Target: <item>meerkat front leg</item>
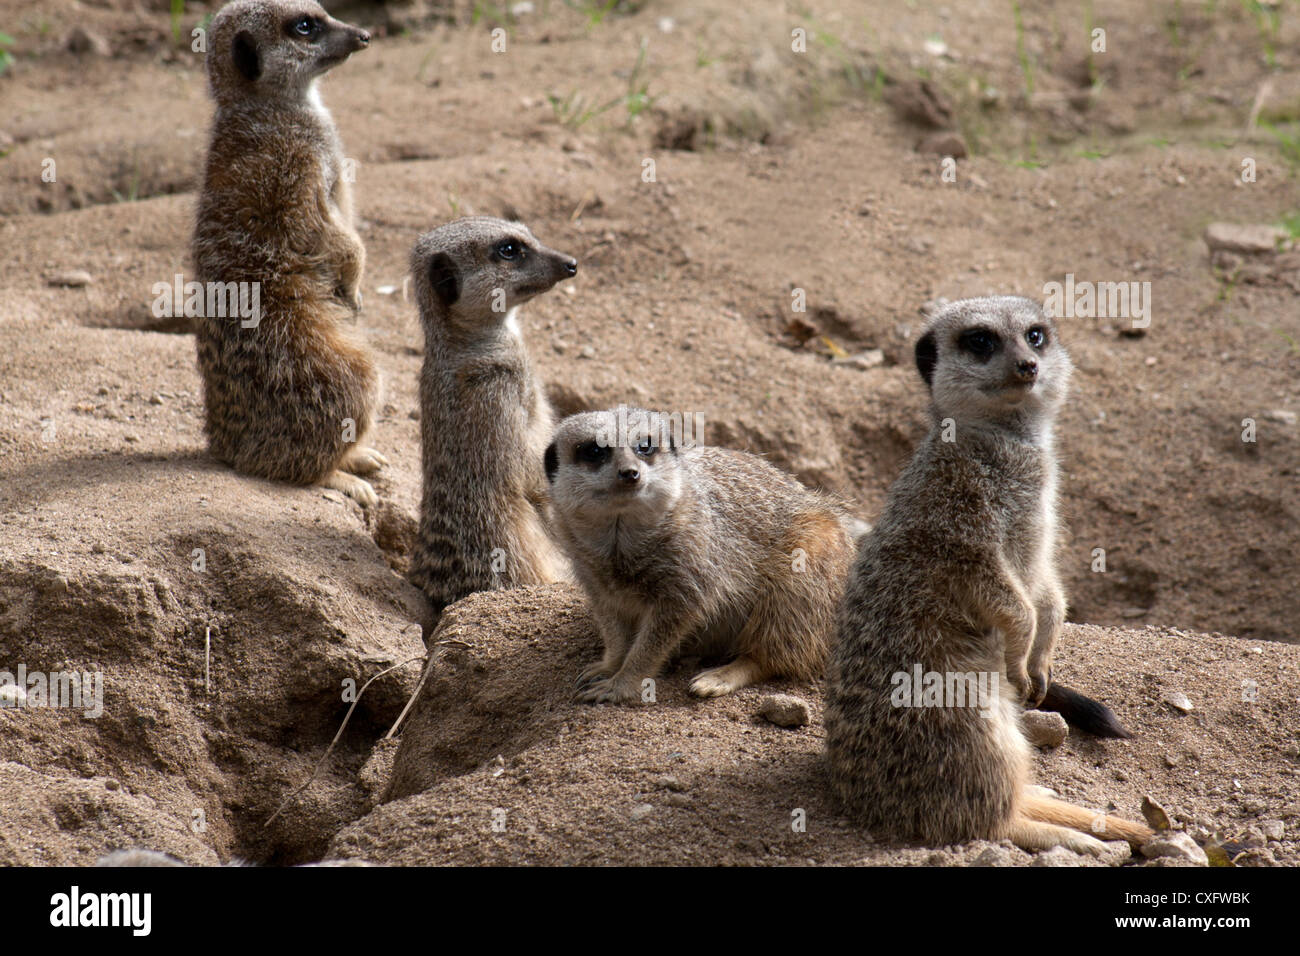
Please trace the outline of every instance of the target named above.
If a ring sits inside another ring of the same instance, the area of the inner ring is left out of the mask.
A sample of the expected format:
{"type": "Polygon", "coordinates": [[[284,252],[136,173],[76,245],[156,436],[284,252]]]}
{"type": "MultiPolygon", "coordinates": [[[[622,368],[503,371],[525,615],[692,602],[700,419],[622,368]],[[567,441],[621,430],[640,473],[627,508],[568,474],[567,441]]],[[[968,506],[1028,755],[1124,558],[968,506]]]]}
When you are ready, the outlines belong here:
{"type": "Polygon", "coordinates": [[[641,701],[643,679],[655,677],[696,622],[691,619],[684,620],[678,609],[658,609],[658,613],[648,615],[617,671],[610,677],[598,680],[581,690],[577,699],[589,703],[631,703],[641,701]]]}
{"type": "Polygon", "coordinates": [[[325,476],[319,483],[324,487],[339,491],[355,500],[364,508],[370,508],[376,505],[379,498],[370,483],[361,478],[343,471],[336,469],[325,476]]]}
{"type": "Polygon", "coordinates": [[[988,627],[995,628],[1002,634],[1006,679],[1016,688],[1020,702],[1030,699],[1031,683],[1027,662],[1037,629],[1037,612],[1024,587],[1007,569],[1003,568],[1000,573],[978,574],[967,585],[970,591],[970,606],[976,609],[988,627]]]}
{"type": "Polygon", "coordinates": [[[598,625],[604,645],[604,651],[600,660],[585,668],[579,675],[576,682],[579,688],[579,694],[591,684],[611,678],[621,667],[640,627],[639,619],[615,608],[606,607],[598,609],[593,608],[598,618],[598,625]]]}
{"type": "Polygon", "coordinates": [[[1028,705],[1036,707],[1041,703],[1051,682],[1051,667],[1054,651],[1065,616],[1066,602],[1063,589],[1058,581],[1053,578],[1044,589],[1036,605],[1037,615],[1036,631],[1027,659],[1027,667],[1031,688],[1028,705]]]}

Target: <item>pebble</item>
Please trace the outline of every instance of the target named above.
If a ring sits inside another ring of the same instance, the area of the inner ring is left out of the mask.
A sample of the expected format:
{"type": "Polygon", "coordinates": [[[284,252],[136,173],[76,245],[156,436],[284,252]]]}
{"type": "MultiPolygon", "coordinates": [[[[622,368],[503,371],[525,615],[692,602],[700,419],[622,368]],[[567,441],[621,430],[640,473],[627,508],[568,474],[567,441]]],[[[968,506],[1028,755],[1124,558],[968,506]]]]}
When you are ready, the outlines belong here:
{"type": "Polygon", "coordinates": [[[1170,830],[1172,825],[1166,809],[1148,795],[1144,795],[1141,807],[1142,814],[1147,823],[1153,830],[1160,831],[1170,830]]]}
{"type": "Polygon", "coordinates": [[[1220,250],[1250,254],[1275,252],[1280,244],[1289,238],[1288,232],[1281,227],[1268,225],[1244,225],[1220,222],[1211,224],[1205,229],[1204,240],[1211,251],[1220,250]]]}
{"type": "Polygon", "coordinates": [[[883,365],[885,359],[883,350],[876,348],[831,360],[833,364],[842,365],[865,370],[883,365]]]}
{"type": "Polygon", "coordinates": [[[654,809],[653,805],[646,803],[637,805],[631,812],[630,817],[631,822],[637,822],[647,817],[652,813],[654,809]]]}
{"type": "Polygon", "coordinates": [[[1194,711],[1194,706],[1186,695],[1181,692],[1166,692],[1162,699],[1166,703],[1181,713],[1186,714],[1194,711]]]}
{"type": "Polygon", "coordinates": [[[1275,409],[1264,412],[1262,417],[1269,421],[1290,426],[1295,426],[1300,419],[1296,412],[1280,409],[1275,409]]]}
{"type": "Polygon", "coordinates": [[[49,285],[58,287],[79,288],[89,285],[93,280],[89,272],[82,270],[67,270],[54,273],[47,280],[49,285]]]}
{"type": "Polygon", "coordinates": [[[1260,822],[1259,828],[1269,841],[1280,841],[1284,839],[1285,835],[1285,823],[1281,820],[1273,819],[1260,822]]]}
{"type": "Polygon", "coordinates": [[[1186,833],[1179,831],[1162,831],[1155,834],[1142,845],[1141,850],[1142,855],[1150,860],[1162,858],[1184,861],[1193,865],[1208,866],[1208,858],[1204,850],[1186,833]]]}
{"type": "Polygon", "coordinates": [[[782,727],[792,728],[805,726],[809,721],[810,715],[808,703],[799,697],[783,694],[774,694],[763,697],[759,705],[758,714],[770,722],[782,727]]]}
{"type": "Polygon", "coordinates": [[[1005,848],[998,846],[990,846],[978,854],[969,865],[975,867],[999,867],[1012,866],[1014,862],[1011,853],[1005,848]]]}
{"type": "Polygon", "coordinates": [[[1025,736],[1033,746],[1041,748],[1054,748],[1060,746],[1068,737],[1068,725],[1062,716],[1057,712],[1029,710],[1023,713],[1021,721],[1025,736]]]}
{"type": "Polygon", "coordinates": [[[1034,867],[1079,867],[1083,861],[1080,855],[1064,847],[1058,846],[1036,854],[1030,865],[1034,867]]]}

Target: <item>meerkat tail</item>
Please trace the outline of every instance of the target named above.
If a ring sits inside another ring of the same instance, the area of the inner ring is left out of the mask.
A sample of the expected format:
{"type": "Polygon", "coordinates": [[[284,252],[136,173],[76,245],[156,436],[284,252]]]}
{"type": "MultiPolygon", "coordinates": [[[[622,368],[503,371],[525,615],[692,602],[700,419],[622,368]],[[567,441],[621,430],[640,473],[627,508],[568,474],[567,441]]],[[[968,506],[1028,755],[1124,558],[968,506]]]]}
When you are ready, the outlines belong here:
{"type": "Polygon", "coordinates": [[[1153,831],[1145,825],[1111,816],[1028,791],[1022,794],[1017,816],[1027,820],[1067,827],[1106,841],[1125,840],[1135,849],[1152,836],[1153,831]]]}
{"type": "Polygon", "coordinates": [[[1038,710],[1058,712],[1071,727],[1099,737],[1107,738],[1130,739],[1133,735],[1122,726],[1113,711],[1105,705],[1081,693],[1054,682],[1048,688],[1043,700],[1038,706],[1038,710]]]}

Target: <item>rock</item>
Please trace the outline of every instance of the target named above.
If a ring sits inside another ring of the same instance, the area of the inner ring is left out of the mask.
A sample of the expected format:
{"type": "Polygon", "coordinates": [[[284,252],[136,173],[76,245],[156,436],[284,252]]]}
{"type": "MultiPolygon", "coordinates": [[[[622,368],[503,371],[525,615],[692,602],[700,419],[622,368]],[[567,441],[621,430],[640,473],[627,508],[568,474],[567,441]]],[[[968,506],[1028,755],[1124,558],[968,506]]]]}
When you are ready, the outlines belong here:
{"type": "Polygon", "coordinates": [[[1268,225],[1244,225],[1228,223],[1211,223],[1205,230],[1204,239],[1211,252],[1219,250],[1248,254],[1272,253],[1280,248],[1289,248],[1289,234],[1284,228],[1268,225]]]}
{"type": "Polygon", "coordinates": [[[1282,841],[1285,837],[1285,823],[1281,820],[1274,819],[1262,821],[1259,825],[1260,830],[1269,841],[1282,841]]]}
{"type": "Polygon", "coordinates": [[[831,360],[833,364],[842,365],[865,370],[884,365],[884,355],[883,350],[876,348],[831,360]]]}
{"type": "Polygon", "coordinates": [[[1240,840],[1241,844],[1248,848],[1263,848],[1267,843],[1267,838],[1260,828],[1252,826],[1248,828],[1240,840]]]}
{"type": "Polygon", "coordinates": [[[916,151],[925,154],[932,154],[959,159],[965,158],[969,155],[967,145],[963,137],[959,133],[952,131],[941,131],[922,138],[916,145],[916,151]]]}
{"type": "Polygon", "coordinates": [[[1144,795],[1141,807],[1142,814],[1148,825],[1155,831],[1166,831],[1171,829],[1172,825],[1168,814],[1164,807],[1155,801],[1148,795],[1144,795]]]}
{"type": "Polygon", "coordinates": [[[1106,866],[1118,867],[1128,863],[1132,856],[1132,849],[1126,840],[1105,841],[1105,850],[1096,858],[1106,866]]]}
{"type": "Polygon", "coordinates": [[[1026,737],[1033,746],[1043,748],[1054,748],[1060,746],[1068,736],[1068,725],[1062,716],[1057,712],[1029,710],[1022,713],[1021,724],[1026,737]]]}
{"type": "Polygon", "coordinates": [[[1194,710],[1194,706],[1185,694],[1181,692],[1167,692],[1163,695],[1162,700],[1180,713],[1187,714],[1194,710]]]}
{"type": "Polygon", "coordinates": [[[79,24],[71,29],[65,39],[64,45],[67,50],[79,55],[88,54],[107,57],[111,55],[111,50],[107,41],[100,35],[87,29],[79,24]]]}
{"type": "Polygon", "coordinates": [[[1059,846],[1039,853],[1035,855],[1030,865],[1034,867],[1077,867],[1083,864],[1082,856],[1064,847],[1059,846]]]}
{"type": "Polygon", "coordinates": [[[662,775],[655,778],[653,782],[660,788],[675,792],[684,792],[688,788],[678,778],[672,775],[662,775]]]}
{"type": "Polygon", "coordinates": [[[630,814],[630,821],[637,822],[649,816],[654,810],[653,804],[643,803],[635,807],[630,814]]]}
{"type": "Polygon", "coordinates": [[[1014,865],[1014,860],[1011,853],[1006,848],[998,846],[990,846],[981,852],[975,858],[969,865],[976,867],[1002,867],[1014,865]]]}
{"type": "Polygon", "coordinates": [[[1300,419],[1296,412],[1280,409],[1275,409],[1264,412],[1262,416],[1265,420],[1289,426],[1295,426],[1300,419]]]}
{"type": "Polygon", "coordinates": [[[759,703],[758,715],[778,726],[789,728],[803,727],[808,723],[810,716],[808,703],[799,697],[783,694],[766,695],[759,703]]]}
{"type": "Polygon", "coordinates": [[[1272,867],[1280,865],[1271,850],[1266,848],[1252,848],[1234,858],[1232,862],[1238,867],[1272,867]]]}
{"type": "Polygon", "coordinates": [[[1142,845],[1141,854],[1149,860],[1164,858],[1186,862],[1191,865],[1208,866],[1208,858],[1205,851],[1186,833],[1179,831],[1159,831],[1142,845]]]}
{"type": "Polygon", "coordinates": [[[54,273],[48,277],[48,285],[59,287],[79,288],[89,285],[93,280],[90,274],[84,270],[67,270],[54,273]]]}

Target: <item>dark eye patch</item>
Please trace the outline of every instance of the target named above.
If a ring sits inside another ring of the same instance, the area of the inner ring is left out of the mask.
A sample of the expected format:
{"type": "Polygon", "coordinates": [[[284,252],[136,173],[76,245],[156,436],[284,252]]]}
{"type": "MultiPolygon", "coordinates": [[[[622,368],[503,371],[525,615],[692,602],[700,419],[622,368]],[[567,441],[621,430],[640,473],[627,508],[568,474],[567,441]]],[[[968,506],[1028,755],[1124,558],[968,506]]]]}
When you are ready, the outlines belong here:
{"type": "Polygon", "coordinates": [[[579,444],[575,450],[575,460],[591,465],[598,466],[602,465],[612,457],[612,448],[604,446],[593,440],[579,444]]]}
{"type": "Polygon", "coordinates": [[[964,330],[958,337],[957,342],[958,349],[968,353],[982,361],[987,360],[993,356],[1001,345],[1000,337],[990,329],[978,328],[964,330]]]}

